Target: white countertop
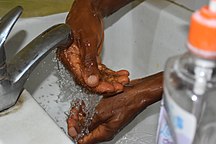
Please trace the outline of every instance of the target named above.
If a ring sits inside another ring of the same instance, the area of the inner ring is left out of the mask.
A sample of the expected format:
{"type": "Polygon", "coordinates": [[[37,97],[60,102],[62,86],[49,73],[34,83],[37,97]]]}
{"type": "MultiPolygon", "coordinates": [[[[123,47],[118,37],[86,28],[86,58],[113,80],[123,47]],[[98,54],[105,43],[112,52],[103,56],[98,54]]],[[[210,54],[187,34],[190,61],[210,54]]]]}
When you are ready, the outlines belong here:
{"type": "Polygon", "coordinates": [[[12,108],[6,111],[0,113],[0,144],[71,144],[72,142],[63,132],[54,122],[47,114],[38,104],[26,90],[24,90],[18,101],[18,103],[12,108]]]}

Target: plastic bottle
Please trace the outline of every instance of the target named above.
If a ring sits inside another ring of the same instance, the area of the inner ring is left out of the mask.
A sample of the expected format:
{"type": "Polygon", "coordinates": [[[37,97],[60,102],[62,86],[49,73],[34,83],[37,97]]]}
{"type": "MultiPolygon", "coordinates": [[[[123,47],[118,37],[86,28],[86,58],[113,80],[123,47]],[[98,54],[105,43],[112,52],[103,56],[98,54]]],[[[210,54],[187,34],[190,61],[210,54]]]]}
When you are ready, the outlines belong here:
{"type": "MultiPolygon", "coordinates": [[[[194,13],[191,18],[190,28],[188,38],[188,51],[182,55],[169,58],[166,64],[164,78],[164,96],[161,104],[161,108],[158,126],[157,140],[157,144],[201,144],[201,139],[209,139],[205,131],[207,127],[211,129],[207,132],[215,135],[214,140],[216,140],[216,0],[211,0],[209,5],[202,8],[194,13]],[[208,125],[209,123],[214,124],[214,129],[208,125]]],[[[205,141],[202,144],[211,144],[205,141]]]]}

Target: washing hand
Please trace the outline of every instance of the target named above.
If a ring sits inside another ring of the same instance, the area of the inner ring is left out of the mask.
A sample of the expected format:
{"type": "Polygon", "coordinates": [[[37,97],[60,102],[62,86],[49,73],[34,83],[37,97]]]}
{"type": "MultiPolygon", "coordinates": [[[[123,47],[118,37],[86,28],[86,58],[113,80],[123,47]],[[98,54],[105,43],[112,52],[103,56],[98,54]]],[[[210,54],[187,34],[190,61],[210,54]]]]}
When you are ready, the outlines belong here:
{"type": "Polygon", "coordinates": [[[100,53],[102,48],[104,36],[103,17],[113,12],[118,7],[111,8],[110,10],[106,8],[111,6],[104,4],[103,3],[109,0],[102,1],[103,4],[97,4],[97,0],[94,4],[92,0],[75,0],[71,9],[67,17],[66,22],[69,26],[70,25],[74,35],[74,43],[68,48],[58,49],[57,54],[59,59],[72,74],[77,82],[88,89],[93,92],[104,94],[107,93],[111,94],[118,93],[123,91],[123,86],[129,82],[129,72],[125,70],[115,71],[111,70],[101,63],[100,57],[100,53]]]}
{"type": "MultiPolygon", "coordinates": [[[[81,144],[94,144],[100,142],[111,140],[120,130],[130,122],[141,112],[147,107],[152,104],[160,100],[162,96],[163,88],[163,72],[156,74],[145,78],[134,80],[130,82],[130,86],[126,86],[124,92],[111,97],[105,98],[102,99],[96,108],[96,112],[94,116],[91,124],[89,128],[90,133],[77,141],[81,144]]],[[[82,108],[72,108],[68,120],[68,132],[70,136],[76,139],[78,134],[82,129],[82,125],[85,120],[85,115],[82,111],[82,108]]]]}

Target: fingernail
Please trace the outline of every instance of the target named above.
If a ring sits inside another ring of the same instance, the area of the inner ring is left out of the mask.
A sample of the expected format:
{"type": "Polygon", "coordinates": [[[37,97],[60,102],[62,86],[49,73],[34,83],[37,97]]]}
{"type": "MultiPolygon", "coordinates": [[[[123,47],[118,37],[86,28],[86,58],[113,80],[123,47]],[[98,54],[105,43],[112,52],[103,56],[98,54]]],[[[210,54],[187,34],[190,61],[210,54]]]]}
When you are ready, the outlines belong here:
{"type": "Polygon", "coordinates": [[[99,78],[95,75],[90,75],[87,80],[87,82],[88,86],[93,87],[97,86],[99,81],[99,78]]]}
{"type": "Polygon", "coordinates": [[[75,128],[74,127],[70,127],[72,128],[69,128],[68,132],[71,137],[76,137],[77,136],[77,132],[75,128]]]}

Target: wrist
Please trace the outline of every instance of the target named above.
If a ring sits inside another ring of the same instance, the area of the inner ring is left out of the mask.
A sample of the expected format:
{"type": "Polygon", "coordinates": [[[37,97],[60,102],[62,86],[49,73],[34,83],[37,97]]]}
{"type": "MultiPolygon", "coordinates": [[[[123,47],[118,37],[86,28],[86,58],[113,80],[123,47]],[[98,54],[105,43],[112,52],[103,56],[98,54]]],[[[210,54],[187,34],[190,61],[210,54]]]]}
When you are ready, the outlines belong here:
{"type": "Polygon", "coordinates": [[[112,14],[124,6],[133,1],[134,0],[90,0],[92,4],[92,5],[95,9],[96,11],[100,13],[102,17],[104,17],[108,16],[112,14]]]}
{"type": "Polygon", "coordinates": [[[102,4],[103,6],[102,2],[104,1],[98,0],[89,0],[91,4],[91,5],[95,12],[103,17],[104,17],[103,14],[103,8],[102,4]]]}

